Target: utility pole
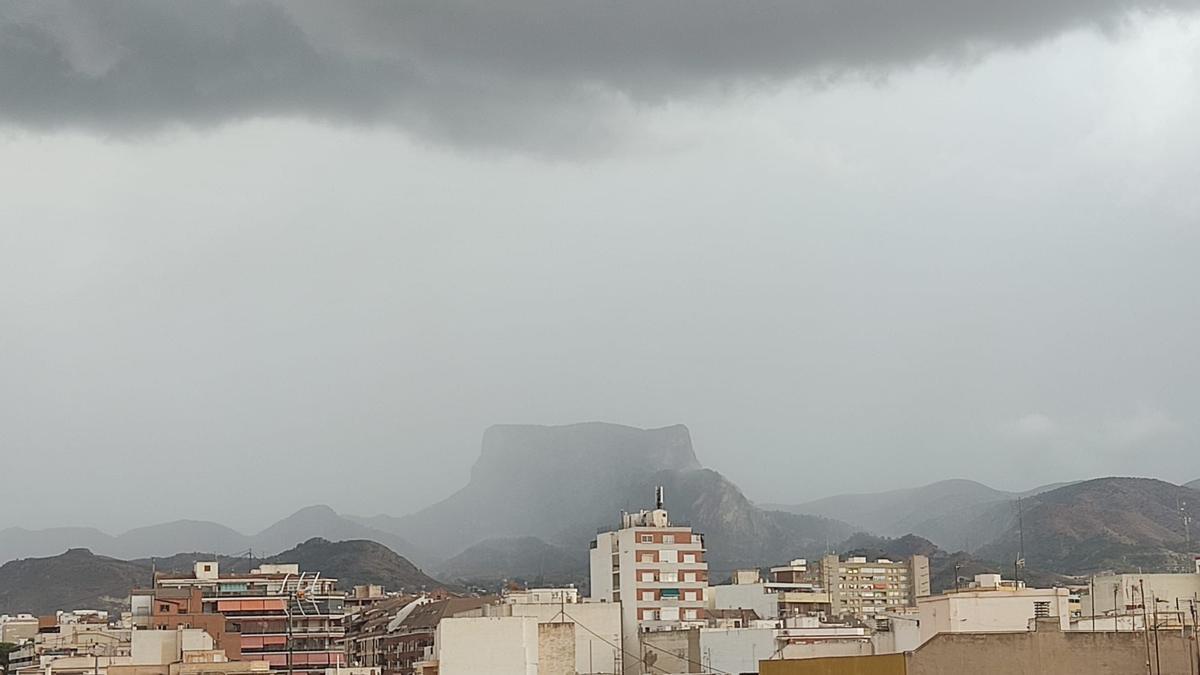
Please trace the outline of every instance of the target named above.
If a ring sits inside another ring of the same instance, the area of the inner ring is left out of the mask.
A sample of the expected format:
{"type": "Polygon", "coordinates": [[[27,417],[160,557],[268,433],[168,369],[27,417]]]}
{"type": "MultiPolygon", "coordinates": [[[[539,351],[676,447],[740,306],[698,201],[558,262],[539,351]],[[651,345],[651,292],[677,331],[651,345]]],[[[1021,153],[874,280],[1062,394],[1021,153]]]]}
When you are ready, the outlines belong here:
{"type": "Polygon", "coordinates": [[[1153,675],[1150,649],[1149,626],[1147,609],[1145,603],[1144,580],[1139,578],[1140,601],[1143,617],[1143,629],[1146,659],[1146,664],[1147,672],[1153,675]]]}
{"type": "Polygon", "coordinates": [[[1184,531],[1185,543],[1189,551],[1191,547],[1190,532],[1191,517],[1187,507],[1187,502],[1181,498],[1177,498],[1177,505],[1181,518],[1184,531]]]}
{"type": "Polygon", "coordinates": [[[1159,616],[1158,599],[1152,594],[1152,600],[1154,604],[1154,610],[1153,614],[1154,620],[1154,644],[1155,666],[1156,672],[1161,675],[1161,664],[1159,638],[1159,616]]]}

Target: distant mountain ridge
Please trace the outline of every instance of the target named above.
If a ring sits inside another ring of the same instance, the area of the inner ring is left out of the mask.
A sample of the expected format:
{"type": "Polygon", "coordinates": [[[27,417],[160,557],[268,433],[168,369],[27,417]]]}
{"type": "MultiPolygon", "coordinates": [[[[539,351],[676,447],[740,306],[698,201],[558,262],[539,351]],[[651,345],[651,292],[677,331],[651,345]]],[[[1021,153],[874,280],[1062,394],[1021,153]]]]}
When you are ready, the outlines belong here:
{"type": "Polygon", "coordinates": [[[23,558],[54,556],[72,548],[85,548],[100,555],[126,560],[174,555],[180,551],[205,551],[214,555],[234,555],[252,551],[260,557],[268,557],[316,537],[337,541],[364,539],[374,541],[422,563],[427,560],[423,551],[402,537],[370,527],[338,514],[327,506],[319,505],[304,508],[254,535],[246,535],[223,525],[206,521],[182,520],[139,528],[114,536],[93,528],[53,528],[42,530],[11,528],[0,531],[0,563],[23,558]]]}
{"type": "Polygon", "coordinates": [[[1195,490],[1200,491],[1200,479],[1198,479],[1185,484],[1183,486],[1195,490]]]}
{"type": "MultiPolygon", "coordinates": [[[[214,559],[211,555],[203,553],[183,553],[157,558],[125,561],[76,548],[56,556],[15,560],[0,566],[0,613],[30,612],[39,615],[80,608],[103,609],[120,612],[128,609],[128,599],[131,589],[151,586],[154,571],[191,572],[194,562],[214,559]]],[[[261,563],[297,563],[302,570],[338,579],[339,589],[348,590],[356,585],[379,584],[388,590],[415,593],[453,587],[428,576],[405,558],[377,542],[361,540],[335,542],[314,538],[268,559],[217,556],[223,573],[243,573],[261,563]]]]}
{"type": "Polygon", "coordinates": [[[879,492],[838,495],[796,505],[782,505],[773,507],[790,512],[840,518],[865,531],[884,536],[896,537],[911,533],[926,538],[947,550],[973,550],[1002,533],[1009,525],[1001,505],[1058,488],[1071,483],[1051,484],[1023,492],[1009,492],[995,489],[978,482],[964,479],[950,479],[918,487],[879,492]]]}

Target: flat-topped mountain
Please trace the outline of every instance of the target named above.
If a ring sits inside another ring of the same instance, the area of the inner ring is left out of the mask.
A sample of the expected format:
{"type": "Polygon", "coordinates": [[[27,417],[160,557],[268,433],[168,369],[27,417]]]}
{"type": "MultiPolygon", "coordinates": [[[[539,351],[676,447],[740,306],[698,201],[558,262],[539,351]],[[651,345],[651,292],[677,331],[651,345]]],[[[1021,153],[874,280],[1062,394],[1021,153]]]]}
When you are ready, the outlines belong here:
{"type": "Polygon", "coordinates": [[[467,485],[446,499],[407,517],[378,517],[361,520],[364,524],[402,536],[443,557],[450,557],[474,543],[490,538],[532,536],[552,541],[566,537],[577,541],[580,532],[587,532],[617,517],[620,510],[643,507],[650,493],[633,493],[630,488],[643,485],[646,476],[662,470],[690,470],[699,468],[687,428],[681,425],[647,430],[607,423],[584,423],[561,426],[501,425],[490,427],[484,434],[481,453],[473,468],[467,485]]]}

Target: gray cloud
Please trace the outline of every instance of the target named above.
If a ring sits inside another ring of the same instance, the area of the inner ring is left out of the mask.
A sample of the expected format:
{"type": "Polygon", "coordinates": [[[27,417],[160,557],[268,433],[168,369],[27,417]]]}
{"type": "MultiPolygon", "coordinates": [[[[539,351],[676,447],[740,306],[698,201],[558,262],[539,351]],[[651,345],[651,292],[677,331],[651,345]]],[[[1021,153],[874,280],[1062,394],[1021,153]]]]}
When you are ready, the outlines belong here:
{"type": "Polygon", "coordinates": [[[137,134],[179,124],[204,127],[247,118],[290,116],[355,124],[393,125],[424,137],[467,144],[549,151],[590,148],[616,140],[638,107],[804,78],[819,80],[852,72],[875,75],[926,59],[967,60],[999,47],[1025,45],[1080,26],[1115,27],[1132,12],[1193,9],[1198,0],[1017,0],[1006,2],[947,0],[826,0],[719,2],[712,0],[609,2],[534,1],[487,3],[441,0],[429,3],[51,2],[5,4],[0,10],[0,120],[34,129],[80,128],[115,135],[137,134]]]}

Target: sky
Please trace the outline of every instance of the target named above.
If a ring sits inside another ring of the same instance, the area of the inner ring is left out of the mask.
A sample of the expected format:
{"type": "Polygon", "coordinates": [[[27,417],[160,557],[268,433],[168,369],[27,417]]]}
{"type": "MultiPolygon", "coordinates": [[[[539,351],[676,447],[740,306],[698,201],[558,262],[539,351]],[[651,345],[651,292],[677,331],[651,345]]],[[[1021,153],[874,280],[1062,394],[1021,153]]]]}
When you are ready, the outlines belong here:
{"type": "Polygon", "coordinates": [[[604,421],[647,427],[687,424],[701,462],[733,479],[754,501],[785,503],[966,477],[1006,490],[1102,475],[1147,475],[1179,483],[1200,478],[1200,161],[1200,3],[1081,0],[1000,3],[933,1],[442,2],[432,3],[0,3],[0,463],[5,491],[0,526],[94,525],[113,531],[178,518],[212,519],[253,531],[304,505],[324,502],[345,513],[404,515],[463,486],[489,424],[604,421]]]}

